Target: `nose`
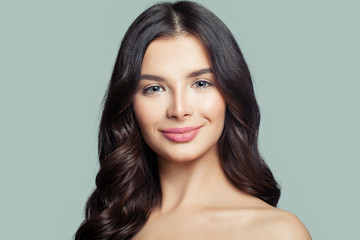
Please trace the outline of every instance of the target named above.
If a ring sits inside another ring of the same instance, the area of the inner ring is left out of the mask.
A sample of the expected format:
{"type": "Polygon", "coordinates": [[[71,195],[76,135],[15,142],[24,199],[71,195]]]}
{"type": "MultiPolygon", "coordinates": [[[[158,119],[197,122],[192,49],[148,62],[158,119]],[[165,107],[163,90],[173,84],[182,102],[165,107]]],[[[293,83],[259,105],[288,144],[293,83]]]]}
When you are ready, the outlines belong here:
{"type": "Polygon", "coordinates": [[[193,115],[193,108],[191,105],[191,98],[187,92],[186,90],[176,89],[178,90],[174,91],[170,98],[168,107],[167,112],[167,117],[173,119],[179,120],[183,120],[193,115]]]}

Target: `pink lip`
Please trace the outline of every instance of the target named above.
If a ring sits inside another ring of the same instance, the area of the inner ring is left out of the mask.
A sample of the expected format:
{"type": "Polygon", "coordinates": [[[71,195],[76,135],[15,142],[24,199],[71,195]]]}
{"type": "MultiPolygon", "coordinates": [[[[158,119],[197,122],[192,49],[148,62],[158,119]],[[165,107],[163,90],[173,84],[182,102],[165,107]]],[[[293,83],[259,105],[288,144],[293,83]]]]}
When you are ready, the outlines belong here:
{"type": "Polygon", "coordinates": [[[175,128],[165,129],[160,131],[168,140],[179,143],[182,143],[191,141],[197,134],[202,126],[196,126],[198,127],[193,127],[175,128]]]}

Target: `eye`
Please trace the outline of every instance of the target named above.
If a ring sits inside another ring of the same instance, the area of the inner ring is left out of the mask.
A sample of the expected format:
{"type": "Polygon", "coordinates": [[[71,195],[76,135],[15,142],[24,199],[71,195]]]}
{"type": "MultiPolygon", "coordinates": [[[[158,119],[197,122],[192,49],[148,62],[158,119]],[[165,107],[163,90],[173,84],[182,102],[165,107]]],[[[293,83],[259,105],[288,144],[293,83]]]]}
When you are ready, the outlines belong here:
{"type": "Polygon", "coordinates": [[[201,80],[198,81],[196,81],[193,85],[194,87],[201,88],[205,88],[210,86],[214,84],[207,81],[201,80]]]}
{"type": "Polygon", "coordinates": [[[164,88],[158,85],[155,85],[148,87],[143,90],[143,94],[152,94],[164,91],[164,88]]]}

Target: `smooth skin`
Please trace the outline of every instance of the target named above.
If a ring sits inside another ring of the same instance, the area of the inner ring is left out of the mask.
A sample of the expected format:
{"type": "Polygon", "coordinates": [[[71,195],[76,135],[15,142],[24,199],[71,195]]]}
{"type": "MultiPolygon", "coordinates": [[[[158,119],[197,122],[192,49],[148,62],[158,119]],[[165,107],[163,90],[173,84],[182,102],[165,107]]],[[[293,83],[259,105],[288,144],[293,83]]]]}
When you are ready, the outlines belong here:
{"type": "Polygon", "coordinates": [[[162,38],[154,40],[149,46],[145,53],[142,65],[140,82],[133,104],[133,109],[143,137],[146,143],[157,153],[159,165],[159,174],[162,192],[162,203],[154,209],[144,227],[134,236],[133,240],[175,240],[179,239],[194,240],[204,239],[209,240],[217,239],[237,240],[241,239],[272,240],[311,240],[310,234],[298,218],[290,213],[273,207],[259,199],[238,190],[227,179],[221,168],[217,144],[224,126],[226,104],[223,97],[218,89],[213,75],[211,62],[204,48],[196,38],[190,35],[181,35],[171,38],[162,38]],[[162,133],[163,129],[168,129],[199,126],[199,130],[195,137],[185,142],[172,141],[162,133]]]}

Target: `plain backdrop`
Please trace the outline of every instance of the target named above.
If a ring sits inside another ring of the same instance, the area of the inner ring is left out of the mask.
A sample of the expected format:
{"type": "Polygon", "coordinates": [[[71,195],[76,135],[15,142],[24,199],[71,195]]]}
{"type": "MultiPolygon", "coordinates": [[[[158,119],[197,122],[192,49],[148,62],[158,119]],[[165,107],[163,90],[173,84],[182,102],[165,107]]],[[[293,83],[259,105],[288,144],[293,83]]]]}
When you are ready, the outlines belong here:
{"type": "MultiPolygon", "coordinates": [[[[101,103],[122,37],[130,24],[140,13],[157,1],[76,0],[0,0],[0,159],[0,239],[60,240],[71,239],[83,218],[85,202],[95,185],[94,181],[98,169],[97,156],[97,131],[101,109],[101,103]]],[[[282,195],[279,206],[296,214],[305,224],[315,239],[333,240],[346,239],[360,239],[359,227],[360,223],[359,163],[360,81],[359,66],[360,60],[359,1],[305,0],[301,1],[289,0],[257,1],[251,0],[215,1],[198,1],[215,13],[231,30],[237,39],[251,70],[262,115],[260,134],[260,150],[282,187],[282,195]]]]}

